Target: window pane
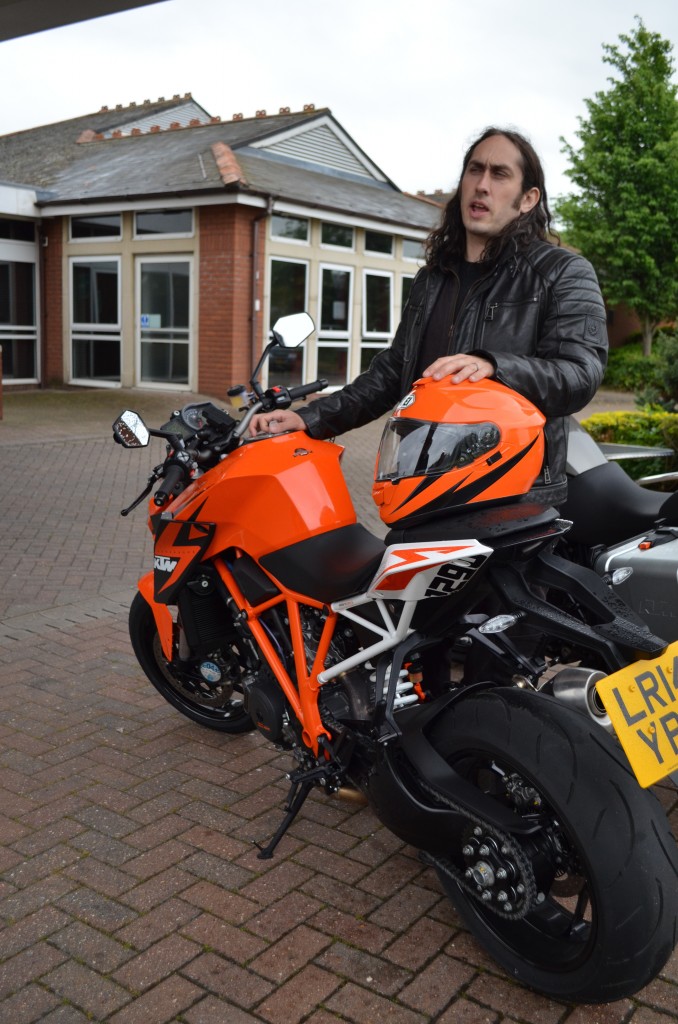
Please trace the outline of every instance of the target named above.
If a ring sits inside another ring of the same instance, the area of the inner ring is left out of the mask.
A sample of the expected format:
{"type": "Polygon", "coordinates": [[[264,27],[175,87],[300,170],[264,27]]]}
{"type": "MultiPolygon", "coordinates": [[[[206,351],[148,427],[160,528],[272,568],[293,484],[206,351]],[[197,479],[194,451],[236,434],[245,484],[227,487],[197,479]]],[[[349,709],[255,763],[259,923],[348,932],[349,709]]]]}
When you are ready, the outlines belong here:
{"type": "Polygon", "coordinates": [[[14,240],[18,241],[33,242],[35,238],[35,227],[33,222],[22,221],[3,218],[0,218],[0,238],[14,240]]]}
{"type": "Polygon", "coordinates": [[[391,277],[371,274],[365,274],[365,331],[369,333],[391,333],[391,277]]]}
{"type": "Polygon", "coordinates": [[[271,218],[271,236],[286,239],[292,239],[304,241],[308,241],[308,231],[309,223],[307,219],[290,216],[285,216],[273,214],[271,218]]]}
{"type": "Polygon", "coordinates": [[[318,368],[318,377],[327,379],[330,386],[342,386],[347,383],[348,361],[348,350],[345,346],[341,347],[323,347],[318,348],[317,358],[318,368]]]}
{"type": "Polygon", "coordinates": [[[109,339],[98,336],[85,337],[81,335],[73,339],[73,376],[80,379],[93,378],[112,380],[118,380],[120,376],[120,342],[118,338],[109,339]]]}
{"type": "Polygon", "coordinates": [[[71,239],[77,239],[116,237],[121,237],[121,215],[117,214],[107,215],[96,215],[71,217],[71,239]]]}
{"type": "Polygon", "coordinates": [[[302,376],[303,372],[303,351],[300,347],[293,349],[274,349],[269,358],[267,371],[269,386],[278,385],[286,387],[291,387],[299,385],[303,382],[302,376]]]}
{"type": "Polygon", "coordinates": [[[181,210],[165,210],[140,212],[136,214],[136,235],[163,234],[191,234],[193,227],[192,209],[183,209],[181,210]]]}
{"type": "Polygon", "coordinates": [[[365,230],[365,250],[382,254],[392,254],[393,250],[393,236],[377,231],[365,230]]]}
{"type": "Polygon", "coordinates": [[[187,384],[189,379],[190,348],[189,344],[190,304],[190,262],[182,260],[167,260],[163,261],[143,260],[140,266],[140,300],[141,380],[173,384],[187,384]]]}
{"type": "Polygon", "coordinates": [[[34,287],[35,265],[31,263],[7,262],[2,261],[0,265],[0,323],[17,326],[35,326],[35,302],[34,287]]]}
{"type": "Polygon", "coordinates": [[[116,262],[96,261],[91,263],[78,262],[73,265],[73,322],[85,324],[118,324],[118,268],[116,262]]]}
{"type": "Polygon", "coordinates": [[[159,328],[189,328],[189,264],[184,262],[160,262],[156,263],[144,263],[141,275],[141,316],[153,318],[149,326],[159,328]]]}
{"type": "Polygon", "coordinates": [[[164,341],[142,341],[141,348],[141,376],[143,380],[179,384],[188,382],[188,363],[189,345],[182,344],[164,341]]]}
{"type": "Polygon", "coordinates": [[[271,279],[270,324],[271,328],[279,317],[306,311],[306,279],[307,267],[305,263],[299,263],[277,260],[273,259],[271,263],[271,279]]]}
{"type": "Polygon", "coordinates": [[[321,330],[333,330],[348,331],[349,325],[350,271],[327,268],[323,268],[322,275],[321,316],[321,330]]]}
{"type": "Polygon", "coordinates": [[[352,227],[327,223],[322,223],[321,232],[321,239],[323,244],[336,246],[351,249],[353,248],[353,239],[354,233],[352,227]]]}
{"type": "Polygon", "coordinates": [[[423,242],[417,240],[404,238],[402,243],[403,247],[403,258],[416,259],[424,259],[424,249],[423,242]]]}
{"type": "Polygon", "coordinates": [[[3,379],[33,379],[37,377],[36,351],[36,344],[35,337],[17,338],[9,339],[0,333],[0,342],[2,346],[2,371],[3,379]]]}

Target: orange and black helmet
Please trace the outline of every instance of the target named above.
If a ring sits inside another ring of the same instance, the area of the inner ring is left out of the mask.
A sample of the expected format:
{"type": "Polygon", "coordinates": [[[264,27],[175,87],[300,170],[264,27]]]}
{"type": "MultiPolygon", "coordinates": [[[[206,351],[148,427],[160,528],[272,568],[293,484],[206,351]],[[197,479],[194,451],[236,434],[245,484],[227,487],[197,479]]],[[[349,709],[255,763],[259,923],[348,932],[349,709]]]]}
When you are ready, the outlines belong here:
{"type": "Polygon", "coordinates": [[[385,426],[377,459],[373,498],[385,523],[404,527],[480,504],[515,500],[528,492],[541,470],[544,456],[543,414],[528,400],[509,388],[493,380],[455,384],[447,377],[440,381],[427,378],[416,381],[411,392],[399,403],[385,426]]]}

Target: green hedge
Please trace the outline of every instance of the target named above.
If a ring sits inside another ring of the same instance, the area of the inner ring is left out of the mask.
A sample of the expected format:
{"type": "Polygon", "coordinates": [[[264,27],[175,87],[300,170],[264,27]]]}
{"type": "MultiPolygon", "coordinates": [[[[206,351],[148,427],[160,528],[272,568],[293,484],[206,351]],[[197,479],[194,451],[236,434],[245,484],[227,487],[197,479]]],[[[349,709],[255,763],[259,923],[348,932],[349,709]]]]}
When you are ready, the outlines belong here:
{"type": "Polygon", "coordinates": [[[620,460],[620,465],[635,479],[649,475],[678,470],[678,414],[661,411],[622,411],[614,412],[594,413],[581,424],[594,439],[598,442],[668,447],[674,450],[674,457],[645,460],[620,460]]]}
{"type": "Polygon", "coordinates": [[[635,395],[636,404],[640,409],[655,408],[671,412],[678,411],[678,333],[675,328],[657,331],[650,356],[643,356],[641,341],[635,339],[618,348],[609,350],[608,363],[603,383],[606,388],[631,392],[635,395]]]}
{"type": "Polygon", "coordinates": [[[612,389],[637,393],[644,391],[650,385],[660,384],[660,371],[658,364],[661,360],[661,348],[658,352],[656,343],[649,358],[643,355],[641,342],[632,342],[618,348],[610,348],[608,356],[608,362],[602,386],[612,389]]]}

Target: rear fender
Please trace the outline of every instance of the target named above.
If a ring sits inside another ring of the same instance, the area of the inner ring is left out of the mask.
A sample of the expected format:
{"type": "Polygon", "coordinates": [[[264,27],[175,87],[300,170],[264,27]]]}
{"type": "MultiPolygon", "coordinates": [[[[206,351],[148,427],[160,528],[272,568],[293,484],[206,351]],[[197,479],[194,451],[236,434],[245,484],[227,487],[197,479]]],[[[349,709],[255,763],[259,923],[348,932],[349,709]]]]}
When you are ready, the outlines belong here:
{"type": "Polygon", "coordinates": [[[138,590],[151,608],[160,640],[164,656],[168,661],[172,660],[173,652],[172,648],[173,630],[173,621],[172,616],[167,605],[156,602],[154,595],[154,573],[151,571],[141,578],[138,585],[138,590]]]}

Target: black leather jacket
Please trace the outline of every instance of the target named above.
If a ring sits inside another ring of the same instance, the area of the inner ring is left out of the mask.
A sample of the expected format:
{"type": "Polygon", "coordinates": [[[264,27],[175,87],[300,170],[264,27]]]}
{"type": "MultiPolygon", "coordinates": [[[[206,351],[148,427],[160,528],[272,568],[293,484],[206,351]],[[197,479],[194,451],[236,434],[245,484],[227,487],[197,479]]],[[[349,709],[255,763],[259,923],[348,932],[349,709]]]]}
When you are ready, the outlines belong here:
{"type": "MultiPolygon", "coordinates": [[[[585,407],[601,384],[607,360],[606,311],[595,273],[589,261],[569,250],[536,240],[525,251],[515,252],[489,267],[487,275],[473,285],[466,297],[445,351],[439,353],[469,352],[490,360],[495,366],[495,379],[530,399],[546,415],[546,461],[529,499],[558,504],[566,495],[567,416],[585,407]]],[[[377,355],[367,370],[338,392],[319,398],[300,412],[310,436],[326,439],[360,426],[387,412],[409,391],[416,371],[423,333],[445,278],[438,269],[423,268],[417,275],[392,345],[377,355]]]]}

